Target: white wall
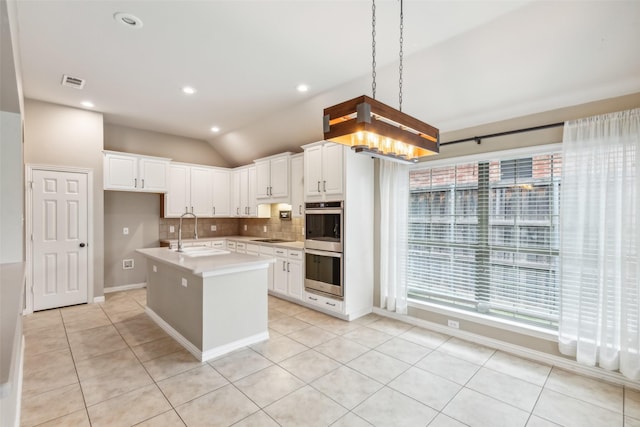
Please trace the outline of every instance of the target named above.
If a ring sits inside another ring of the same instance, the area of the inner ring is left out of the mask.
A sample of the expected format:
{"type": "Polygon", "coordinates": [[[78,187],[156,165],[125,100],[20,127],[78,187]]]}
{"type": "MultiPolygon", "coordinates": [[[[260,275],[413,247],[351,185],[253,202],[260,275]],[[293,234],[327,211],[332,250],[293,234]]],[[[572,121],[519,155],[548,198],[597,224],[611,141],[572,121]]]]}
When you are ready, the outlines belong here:
{"type": "Polygon", "coordinates": [[[22,128],[21,114],[0,111],[0,240],[0,263],[7,263],[22,262],[24,258],[23,208],[24,204],[23,193],[22,128]]]}
{"type": "Polygon", "coordinates": [[[93,231],[94,241],[89,243],[93,245],[94,297],[103,296],[104,270],[104,246],[103,163],[103,117],[101,113],[67,107],[26,98],[24,117],[24,159],[26,164],[69,166],[93,169],[93,198],[90,202],[93,209],[93,231]]]}

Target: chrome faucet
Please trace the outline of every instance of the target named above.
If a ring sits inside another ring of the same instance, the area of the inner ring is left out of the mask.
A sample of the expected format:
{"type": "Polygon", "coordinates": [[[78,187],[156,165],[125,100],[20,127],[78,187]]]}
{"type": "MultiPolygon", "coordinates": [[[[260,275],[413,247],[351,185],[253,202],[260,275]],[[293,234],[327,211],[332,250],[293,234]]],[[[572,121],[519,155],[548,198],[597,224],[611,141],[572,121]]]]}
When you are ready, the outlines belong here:
{"type": "Polygon", "coordinates": [[[194,239],[198,240],[197,229],[197,217],[194,213],[190,212],[186,212],[180,216],[179,224],[178,241],[178,247],[177,252],[183,252],[182,245],[182,219],[186,216],[191,216],[196,219],[195,220],[194,231],[194,239]]]}

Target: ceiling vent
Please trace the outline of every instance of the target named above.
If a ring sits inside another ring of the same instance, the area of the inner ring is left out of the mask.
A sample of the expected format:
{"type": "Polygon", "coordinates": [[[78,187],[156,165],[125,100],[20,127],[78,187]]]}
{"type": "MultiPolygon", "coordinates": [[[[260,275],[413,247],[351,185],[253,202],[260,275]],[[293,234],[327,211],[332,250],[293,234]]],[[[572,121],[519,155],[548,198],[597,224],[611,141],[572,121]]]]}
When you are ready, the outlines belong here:
{"type": "Polygon", "coordinates": [[[85,84],[85,80],[67,75],[63,75],[61,85],[71,87],[77,89],[83,89],[83,88],[85,84]]]}

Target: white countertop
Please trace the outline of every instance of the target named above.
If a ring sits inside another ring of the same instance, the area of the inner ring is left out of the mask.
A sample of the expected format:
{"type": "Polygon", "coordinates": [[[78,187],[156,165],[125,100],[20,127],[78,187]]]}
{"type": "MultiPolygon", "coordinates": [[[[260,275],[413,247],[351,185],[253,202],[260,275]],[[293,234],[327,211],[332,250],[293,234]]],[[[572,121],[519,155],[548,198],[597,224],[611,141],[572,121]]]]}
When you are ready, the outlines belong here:
{"type": "MultiPolygon", "coordinates": [[[[207,237],[196,239],[183,239],[183,243],[193,243],[209,241],[224,240],[229,240],[245,242],[259,245],[283,247],[283,248],[300,250],[304,249],[304,242],[301,241],[273,243],[261,242],[256,241],[256,239],[264,239],[267,237],[245,236],[223,236],[219,237],[207,237]]],[[[176,239],[164,239],[160,242],[170,244],[177,244],[178,240],[176,239]]]]}
{"type": "Polygon", "coordinates": [[[187,271],[192,274],[205,277],[227,274],[236,271],[248,270],[268,267],[268,264],[276,262],[274,258],[264,257],[231,252],[231,253],[215,255],[194,257],[190,257],[165,247],[159,248],[151,248],[139,249],[136,251],[149,258],[187,271]]]}

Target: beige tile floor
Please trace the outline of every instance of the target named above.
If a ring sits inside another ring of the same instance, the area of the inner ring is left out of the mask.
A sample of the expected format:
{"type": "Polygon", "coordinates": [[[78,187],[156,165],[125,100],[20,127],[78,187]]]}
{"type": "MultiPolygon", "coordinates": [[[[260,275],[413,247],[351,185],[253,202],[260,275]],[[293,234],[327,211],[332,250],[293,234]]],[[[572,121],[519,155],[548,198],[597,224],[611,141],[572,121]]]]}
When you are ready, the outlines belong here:
{"type": "Polygon", "coordinates": [[[640,392],[604,383],[372,314],[350,323],[269,296],[270,340],[205,363],[200,363],[144,315],[145,289],[107,294],[105,304],[83,305],[41,312],[24,317],[26,343],[21,425],[26,426],[330,426],[511,426],[640,426],[640,392]]]}

